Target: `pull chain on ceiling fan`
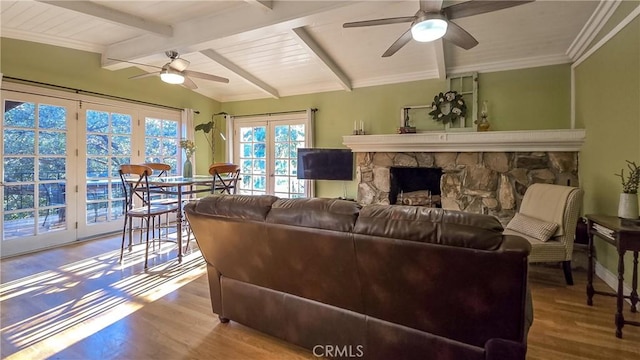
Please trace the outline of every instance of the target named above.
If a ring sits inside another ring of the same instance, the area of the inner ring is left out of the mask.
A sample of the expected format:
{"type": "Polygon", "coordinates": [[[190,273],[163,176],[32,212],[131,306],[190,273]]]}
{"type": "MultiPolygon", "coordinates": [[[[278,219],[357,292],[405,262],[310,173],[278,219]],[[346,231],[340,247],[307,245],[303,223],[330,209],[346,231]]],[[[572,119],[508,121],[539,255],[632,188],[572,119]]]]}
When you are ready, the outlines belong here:
{"type": "Polygon", "coordinates": [[[457,46],[467,50],[476,46],[478,42],[475,38],[451,20],[495,11],[528,3],[536,0],[493,1],[479,0],[473,0],[449,6],[442,8],[443,0],[419,0],[420,8],[414,16],[389,18],[345,23],[343,28],[362,27],[411,22],[411,27],[392,44],[381,57],[388,57],[394,54],[412,39],[421,42],[428,42],[443,38],[457,46]]]}

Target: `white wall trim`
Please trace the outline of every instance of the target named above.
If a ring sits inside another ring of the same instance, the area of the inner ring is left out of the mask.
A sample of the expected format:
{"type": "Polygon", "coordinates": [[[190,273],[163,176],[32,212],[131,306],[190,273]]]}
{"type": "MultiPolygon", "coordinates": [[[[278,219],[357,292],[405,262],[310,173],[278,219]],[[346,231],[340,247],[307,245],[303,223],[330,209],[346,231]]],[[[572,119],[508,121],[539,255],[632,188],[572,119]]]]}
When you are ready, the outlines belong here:
{"type": "Polygon", "coordinates": [[[465,66],[448,68],[446,72],[451,73],[480,72],[493,72],[513,70],[523,69],[554,65],[571,63],[571,59],[565,54],[553,54],[544,56],[530,57],[506,61],[495,62],[480,64],[476,64],[472,66],[465,66]]]}
{"type": "Polygon", "coordinates": [[[637,17],[640,15],[640,4],[626,17],[616,26],[585,53],[572,64],[572,69],[578,66],[598,50],[623,29],[637,17]]]}
{"type": "MultiPolygon", "coordinates": [[[[599,277],[602,280],[610,287],[613,292],[617,292],[618,284],[617,274],[615,274],[609,270],[597,261],[594,261],[595,269],[595,275],[599,277]]],[[[623,293],[628,295],[631,291],[631,287],[625,283],[623,283],[623,293]]],[[[625,299],[626,303],[627,301],[630,305],[630,299],[625,299]]]]}
{"type": "Polygon", "coordinates": [[[570,106],[571,127],[574,128],[576,120],[576,104],[575,73],[575,69],[584,61],[598,50],[633,20],[640,15],[640,5],[632,11],[632,12],[607,34],[591,48],[585,53],[580,56],[571,66],[571,83],[570,106]]]}
{"type": "Polygon", "coordinates": [[[571,59],[575,60],[581,56],[603,27],[620,4],[622,0],[608,0],[604,1],[600,1],[596,9],[581,30],[567,50],[567,54],[571,59]]]}

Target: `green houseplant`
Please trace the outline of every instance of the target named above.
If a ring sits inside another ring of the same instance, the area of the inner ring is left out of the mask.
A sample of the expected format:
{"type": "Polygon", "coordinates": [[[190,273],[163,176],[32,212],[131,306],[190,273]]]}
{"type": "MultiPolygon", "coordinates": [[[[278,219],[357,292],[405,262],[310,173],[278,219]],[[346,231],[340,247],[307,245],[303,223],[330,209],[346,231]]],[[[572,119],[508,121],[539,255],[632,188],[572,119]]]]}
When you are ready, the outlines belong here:
{"type": "Polygon", "coordinates": [[[637,193],[640,182],[640,168],[633,162],[626,160],[629,172],[626,176],[623,168],[620,173],[615,175],[621,177],[622,191],[620,198],[618,212],[618,217],[628,219],[636,219],[639,217],[637,193]]]}
{"type": "Polygon", "coordinates": [[[227,115],[225,112],[213,114],[211,119],[209,122],[196,125],[195,131],[202,131],[209,146],[211,150],[212,162],[215,162],[215,153],[216,139],[216,135],[219,135],[223,140],[227,140],[225,138],[217,127],[215,117],[219,115],[227,115]]]}

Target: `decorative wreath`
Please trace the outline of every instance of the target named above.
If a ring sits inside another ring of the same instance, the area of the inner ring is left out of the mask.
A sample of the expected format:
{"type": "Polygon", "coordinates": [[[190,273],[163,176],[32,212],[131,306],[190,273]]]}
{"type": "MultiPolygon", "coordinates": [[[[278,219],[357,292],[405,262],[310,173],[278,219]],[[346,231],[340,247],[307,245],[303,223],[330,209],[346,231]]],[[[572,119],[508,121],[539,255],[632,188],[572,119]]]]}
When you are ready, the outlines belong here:
{"type": "Polygon", "coordinates": [[[459,118],[464,118],[466,115],[467,108],[463,99],[462,96],[455,91],[449,91],[445,93],[440,93],[434,97],[434,101],[432,103],[432,111],[429,113],[435,121],[440,121],[444,124],[457,120],[459,118]]]}

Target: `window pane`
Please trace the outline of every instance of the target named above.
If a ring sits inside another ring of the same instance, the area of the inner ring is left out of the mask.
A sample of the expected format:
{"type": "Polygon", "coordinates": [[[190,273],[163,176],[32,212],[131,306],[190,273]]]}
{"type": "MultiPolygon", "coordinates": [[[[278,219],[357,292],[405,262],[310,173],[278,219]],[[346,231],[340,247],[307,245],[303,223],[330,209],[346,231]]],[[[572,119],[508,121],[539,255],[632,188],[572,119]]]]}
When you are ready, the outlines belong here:
{"type": "Polygon", "coordinates": [[[11,211],[15,210],[30,209],[35,207],[34,198],[35,196],[34,191],[34,187],[31,183],[30,185],[19,185],[5,186],[4,201],[4,205],[3,207],[5,211],[11,211]]]}
{"type": "Polygon", "coordinates": [[[131,140],[130,136],[112,136],[112,155],[131,155],[131,140]]]}
{"type": "Polygon", "coordinates": [[[31,128],[35,127],[35,103],[27,103],[11,101],[6,100],[5,103],[4,126],[9,127],[20,127],[31,128]]]}
{"type": "Polygon", "coordinates": [[[39,105],[39,128],[53,129],[62,130],[66,129],[66,110],[64,107],[48,105],[39,105]]]}
{"type": "Polygon", "coordinates": [[[35,165],[33,157],[23,158],[5,157],[4,172],[4,182],[6,183],[19,182],[34,181],[35,165]]]}
{"type": "Polygon", "coordinates": [[[145,134],[148,136],[160,136],[162,133],[162,124],[160,120],[156,119],[147,118],[145,121],[145,134]]]}
{"type": "Polygon", "coordinates": [[[288,160],[276,160],[275,163],[275,175],[288,175],[288,160]]]}
{"type": "Polygon", "coordinates": [[[132,120],[130,115],[126,114],[122,114],[112,113],[112,133],[121,134],[131,134],[131,124],[132,120]]]}
{"type": "Polygon", "coordinates": [[[39,155],[64,155],[66,152],[66,133],[62,132],[57,132],[39,131],[39,144],[38,149],[39,155]]]}
{"type": "Polygon", "coordinates": [[[39,180],[57,180],[66,178],[66,158],[49,158],[41,157],[38,159],[39,167],[39,180]]]}
{"type": "Polygon", "coordinates": [[[168,137],[176,137],[177,139],[178,133],[178,122],[165,120],[164,122],[163,120],[163,136],[168,137]]]}
{"type": "Polygon", "coordinates": [[[107,177],[109,173],[108,168],[108,157],[95,157],[87,159],[87,178],[100,178],[107,177]]]}
{"type": "Polygon", "coordinates": [[[90,132],[101,133],[107,133],[109,130],[109,113],[100,111],[89,110],[86,112],[87,122],[87,132],[92,133],[90,132]]]}
{"type": "Polygon", "coordinates": [[[4,129],[4,155],[35,155],[35,130],[30,130],[4,129]]]}
{"type": "Polygon", "coordinates": [[[107,135],[87,135],[87,155],[107,155],[109,147],[109,140],[107,135]]]}
{"type": "Polygon", "coordinates": [[[35,234],[35,213],[32,211],[28,212],[23,212],[7,214],[4,215],[4,240],[10,239],[31,236],[35,234]]]}

